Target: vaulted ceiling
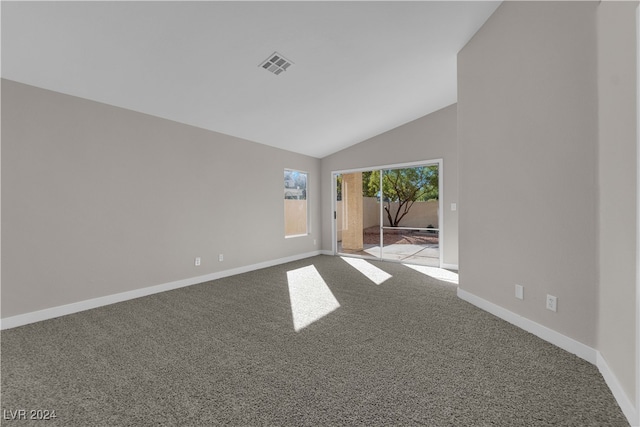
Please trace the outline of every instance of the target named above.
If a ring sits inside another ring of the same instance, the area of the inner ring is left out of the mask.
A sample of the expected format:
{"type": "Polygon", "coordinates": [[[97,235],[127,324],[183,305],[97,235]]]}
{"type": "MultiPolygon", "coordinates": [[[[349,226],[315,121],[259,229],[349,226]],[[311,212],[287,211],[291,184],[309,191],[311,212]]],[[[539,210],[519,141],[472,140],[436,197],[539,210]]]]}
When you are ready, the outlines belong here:
{"type": "Polygon", "coordinates": [[[456,102],[456,55],[495,10],[501,2],[470,1],[308,2],[243,2],[2,2],[2,77],[16,81],[117,106],[320,158],[456,102]],[[276,51],[293,64],[278,76],[259,66],[276,51]]]}

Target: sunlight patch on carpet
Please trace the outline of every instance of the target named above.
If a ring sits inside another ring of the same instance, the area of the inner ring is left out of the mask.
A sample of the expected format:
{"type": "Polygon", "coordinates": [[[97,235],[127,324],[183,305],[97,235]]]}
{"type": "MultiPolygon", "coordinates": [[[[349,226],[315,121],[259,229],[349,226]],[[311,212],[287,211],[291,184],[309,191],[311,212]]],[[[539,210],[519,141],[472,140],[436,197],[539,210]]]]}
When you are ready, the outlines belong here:
{"type": "Polygon", "coordinates": [[[294,329],[297,332],[336,310],[340,305],[322,277],[315,267],[312,265],[287,272],[288,284],[294,329]]]}
{"type": "Polygon", "coordinates": [[[426,266],[407,264],[402,264],[405,266],[413,269],[421,273],[436,279],[458,285],[458,274],[451,271],[439,268],[426,266]]]}
{"type": "Polygon", "coordinates": [[[356,269],[373,282],[377,285],[379,285],[388,279],[392,277],[391,275],[370,263],[363,259],[346,257],[341,257],[342,259],[356,269]]]}

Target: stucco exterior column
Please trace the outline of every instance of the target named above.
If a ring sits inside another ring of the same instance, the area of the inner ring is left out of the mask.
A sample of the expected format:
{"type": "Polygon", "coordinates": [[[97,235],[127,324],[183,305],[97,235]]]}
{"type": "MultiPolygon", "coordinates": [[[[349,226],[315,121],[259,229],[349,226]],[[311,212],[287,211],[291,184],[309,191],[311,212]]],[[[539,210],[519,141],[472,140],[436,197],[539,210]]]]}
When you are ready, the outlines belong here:
{"type": "Polygon", "coordinates": [[[343,216],[342,246],[344,250],[357,251],[363,250],[363,208],[362,185],[362,172],[343,174],[342,189],[343,208],[344,206],[343,216]]]}

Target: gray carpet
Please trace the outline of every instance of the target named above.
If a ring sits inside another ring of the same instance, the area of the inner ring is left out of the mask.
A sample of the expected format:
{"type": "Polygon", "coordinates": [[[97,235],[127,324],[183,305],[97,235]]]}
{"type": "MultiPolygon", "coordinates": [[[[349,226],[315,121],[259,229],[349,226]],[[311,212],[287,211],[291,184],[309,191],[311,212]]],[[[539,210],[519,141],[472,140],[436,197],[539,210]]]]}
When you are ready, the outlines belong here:
{"type": "Polygon", "coordinates": [[[523,426],[628,426],[596,367],[455,297],[455,288],[399,264],[371,262],[393,276],[378,287],[338,257],[321,256],[121,303],[1,332],[2,410],[56,410],[55,421],[3,421],[3,425],[74,426],[217,425],[322,426],[332,425],[523,426]],[[298,332],[294,332],[286,271],[314,264],[341,307],[298,332]]]}

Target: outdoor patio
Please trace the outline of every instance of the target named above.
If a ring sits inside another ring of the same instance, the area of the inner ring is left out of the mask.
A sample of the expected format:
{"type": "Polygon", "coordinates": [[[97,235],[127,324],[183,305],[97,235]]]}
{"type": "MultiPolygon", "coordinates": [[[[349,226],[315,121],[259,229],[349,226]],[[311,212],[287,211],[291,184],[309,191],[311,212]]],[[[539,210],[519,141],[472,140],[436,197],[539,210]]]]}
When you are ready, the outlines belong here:
{"type": "Polygon", "coordinates": [[[395,230],[384,229],[384,241],[381,254],[380,237],[380,229],[377,225],[363,230],[363,250],[348,250],[342,248],[342,242],[338,242],[338,253],[358,256],[380,258],[414,264],[435,267],[439,267],[439,237],[437,232],[430,232],[411,230],[405,230],[401,229],[395,230]]]}

